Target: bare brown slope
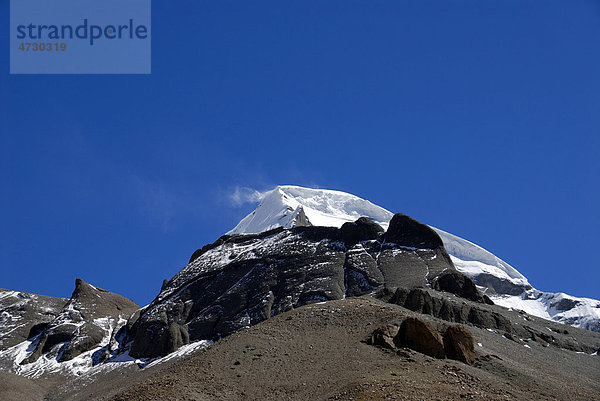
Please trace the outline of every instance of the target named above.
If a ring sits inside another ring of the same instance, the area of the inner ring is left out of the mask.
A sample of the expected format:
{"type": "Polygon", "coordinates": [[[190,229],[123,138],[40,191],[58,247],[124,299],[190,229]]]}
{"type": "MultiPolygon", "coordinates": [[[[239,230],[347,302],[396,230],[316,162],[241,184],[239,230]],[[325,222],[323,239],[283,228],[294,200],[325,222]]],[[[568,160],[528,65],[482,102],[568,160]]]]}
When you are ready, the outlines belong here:
{"type": "Polygon", "coordinates": [[[4,401],[40,401],[44,400],[45,395],[47,392],[47,386],[43,386],[46,384],[38,380],[33,380],[4,371],[0,371],[0,398],[4,401]]]}
{"type": "MultiPolygon", "coordinates": [[[[469,326],[477,342],[483,346],[476,346],[478,359],[473,367],[455,361],[435,359],[413,352],[403,357],[362,342],[376,327],[412,314],[403,308],[363,298],[357,298],[310,305],[288,312],[225,338],[206,350],[157,370],[154,374],[116,395],[112,400],[203,400],[256,399],[274,400],[333,399],[422,399],[453,400],[461,398],[487,400],[553,400],[557,399],[586,400],[600,399],[600,357],[530,343],[529,348],[504,338],[499,334],[469,326]]],[[[424,315],[418,315],[437,326],[442,322],[424,315]]],[[[107,394],[89,392],[84,397],[98,396],[107,394]]]]}

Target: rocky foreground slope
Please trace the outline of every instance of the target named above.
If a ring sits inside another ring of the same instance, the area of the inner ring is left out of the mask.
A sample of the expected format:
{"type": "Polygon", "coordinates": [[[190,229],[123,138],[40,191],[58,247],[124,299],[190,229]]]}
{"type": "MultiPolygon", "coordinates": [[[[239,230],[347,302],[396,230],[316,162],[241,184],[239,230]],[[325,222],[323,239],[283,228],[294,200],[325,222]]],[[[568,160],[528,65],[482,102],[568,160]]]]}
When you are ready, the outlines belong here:
{"type": "MultiPolygon", "coordinates": [[[[211,346],[184,357],[145,369],[115,370],[95,377],[95,381],[79,387],[63,386],[54,390],[49,399],[53,401],[94,399],[118,401],[157,400],[458,400],[576,400],[587,401],[600,399],[600,356],[571,351],[527,338],[519,342],[506,338],[500,330],[484,329],[468,323],[464,325],[474,336],[474,361],[471,365],[452,359],[440,359],[406,348],[393,349],[368,344],[373,332],[389,325],[399,325],[410,317],[421,319],[440,331],[452,324],[427,314],[416,313],[400,306],[365,296],[311,304],[286,312],[224,338],[211,346]]],[[[546,332],[562,339],[600,347],[600,334],[505,310],[501,307],[487,305],[490,311],[502,314],[514,325],[523,324],[537,332],[546,332]]],[[[451,294],[439,292],[447,300],[458,298],[451,294]]],[[[464,301],[473,306],[482,304],[464,301]]]]}

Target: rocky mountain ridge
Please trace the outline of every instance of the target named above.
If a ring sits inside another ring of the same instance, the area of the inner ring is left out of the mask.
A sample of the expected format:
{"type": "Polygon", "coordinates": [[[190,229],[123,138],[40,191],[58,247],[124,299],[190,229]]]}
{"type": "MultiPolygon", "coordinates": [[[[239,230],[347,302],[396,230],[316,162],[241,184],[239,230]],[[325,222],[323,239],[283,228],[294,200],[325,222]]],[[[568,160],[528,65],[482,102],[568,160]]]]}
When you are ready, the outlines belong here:
{"type": "Polygon", "coordinates": [[[53,320],[67,301],[67,299],[59,298],[27,293],[23,292],[0,289],[0,321],[2,329],[0,331],[0,351],[3,351],[26,340],[35,336],[41,332],[49,322],[53,320]]]}
{"type": "Polygon", "coordinates": [[[338,228],[330,227],[298,227],[290,229],[281,228],[254,235],[236,235],[223,237],[208,249],[195,253],[195,258],[166,284],[153,302],[144,309],[127,334],[132,344],[130,354],[135,357],[151,357],[162,356],[174,351],[180,346],[194,340],[215,340],[279,314],[308,303],[320,302],[367,294],[379,288],[405,286],[410,287],[430,285],[441,272],[455,269],[438,235],[426,226],[405,215],[398,214],[392,219],[387,232],[370,219],[363,218],[338,228]]]}
{"type": "MultiPolygon", "coordinates": [[[[600,332],[600,301],[588,298],[575,297],[562,293],[543,292],[535,289],[523,275],[508,263],[478,245],[435,227],[431,227],[440,237],[457,270],[467,275],[496,303],[506,307],[522,310],[532,315],[586,329],[600,332]]],[[[306,217],[302,225],[317,225],[338,227],[361,216],[369,217],[386,229],[393,215],[391,212],[366,200],[345,192],[289,186],[279,186],[274,189],[263,193],[259,205],[228,233],[230,234],[255,233],[276,227],[293,227],[295,223],[292,216],[302,212],[306,217]]]]}
{"type": "Polygon", "coordinates": [[[75,288],[70,300],[30,295],[31,299],[43,303],[42,310],[46,311],[47,315],[30,317],[27,324],[32,327],[28,336],[11,337],[16,344],[0,351],[0,368],[29,376],[38,376],[53,371],[80,372],[109,358],[119,347],[120,334],[131,315],[141,308],[136,303],[124,297],[87,283],[80,279],[76,279],[75,288]]]}

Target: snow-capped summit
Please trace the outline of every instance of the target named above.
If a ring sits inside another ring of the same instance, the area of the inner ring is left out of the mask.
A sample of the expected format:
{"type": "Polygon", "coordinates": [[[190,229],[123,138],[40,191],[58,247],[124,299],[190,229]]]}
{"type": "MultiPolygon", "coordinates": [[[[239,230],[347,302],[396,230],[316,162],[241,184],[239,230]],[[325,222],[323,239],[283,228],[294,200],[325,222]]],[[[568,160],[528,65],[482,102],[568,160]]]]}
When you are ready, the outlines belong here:
{"type": "MultiPolygon", "coordinates": [[[[560,293],[548,293],[537,290],[530,285],[526,277],[509,264],[483,248],[469,241],[431,226],[440,236],[446,249],[458,270],[472,278],[479,287],[499,305],[523,310],[532,315],[591,330],[600,331],[600,301],[586,298],[578,298],[560,293]]],[[[393,213],[362,198],[340,191],[304,188],[297,186],[280,186],[263,194],[261,202],[256,209],[239,222],[239,224],[226,234],[243,234],[258,233],[279,227],[289,228],[309,225],[339,227],[346,222],[351,222],[363,216],[369,217],[386,229],[393,213]]]]}
{"type": "Polygon", "coordinates": [[[296,226],[332,226],[339,227],[346,222],[352,222],[362,216],[367,216],[385,228],[394,214],[368,201],[353,195],[339,191],[305,188],[297,186],[279,186],[274,189],[263,194],[261,202],[255,210],[239,222],[239,224],[226,234],[242,234],[263,232],[278,227],[290,228],[296,226]]]}

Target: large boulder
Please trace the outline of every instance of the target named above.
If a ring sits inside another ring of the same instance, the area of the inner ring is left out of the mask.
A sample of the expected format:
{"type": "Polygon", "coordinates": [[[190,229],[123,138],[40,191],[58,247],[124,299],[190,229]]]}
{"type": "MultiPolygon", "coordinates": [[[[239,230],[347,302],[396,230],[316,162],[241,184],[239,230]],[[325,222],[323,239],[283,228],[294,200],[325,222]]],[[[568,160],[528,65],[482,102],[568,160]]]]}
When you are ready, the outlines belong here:
{"type": "Polygon", "coordinates": [[[340,231],[342,238],[347,245],[352,245],[364,241],[377,239],[380,234],[384,232],[383,228],[368,217],[362,217],[353,222],[349,222],[345,223],[341,226],[340,231]]]}
{"type": "Polygon", "coordinates": [[[457,271],[445,271],[434,280],[434,288],[439,291],[446,291],[475,302],[493,304],[493,303],[488,297],[484,296],[471,279],[462,273],[457,271]]]}
{"type": "Polygon", "coordinates": [[[394,339],[398,333],[399,329],[399,326],[392,324],[388,325],[388,326],[376,329],[371,335],[368,341],[369,344],[384,347],[382,348],[392,349],[392,350],[396,348],[396,344],[394,343],[394,339]]]}
{"type": "Polygon", "coordinates": [[[458,360],[470,365],[475,361],[474,340],[472,334],[468,329],[461,325],[457,325],[448,327],[445,332],[443,338],[445,353],[448,358],[458,360]]]}
{"type": "Polygon", "coordinates": [[[445,249],[442,241],[438,234],[428,226],[419,222],[404,214],[398,213],[393,216],[387,231],[383,237],[384,241],[380,251],[377,256],[379,266],[386,280],[385,286],[400,282],[405,287],[409,288],[431,284],[433,279],[438,276],[445,270],[456,271],[452,261],[445,249]]]}
{"type": "Polygon", "coordinates": [[[437,358],[443,359],[445,356],[444,345],[442,337],[436,329],[428,323],[415,317],[409,317],[402,322],[398,333],[395,339],[395,343],[399,346],[405,346],[421,353],[437,358]]]}
{"type": "Polygon", "coordinates": [[[466,327],[459,325],[450,326],[440,331],[425,321],[416,317],[409,317],[402,322],[400,326],[392,324],[376,329],[367,340],[368,344],[392,350],[402,347],[407,347],[419,352],[439,359],[448,358],[458,360],[470,365],[475,361],[474,340],[472,334],[466,327]]]}
{"type": "Polygon", "coordinates": [[[397,213],[393,217],[390,222],[386,235],[386,241],[397,244],[402,246],[420,249],[432,249],[443,248],[443,243],[439,235],[432,229],[428,226],[408,216],[401,213],[397,213]]]}

